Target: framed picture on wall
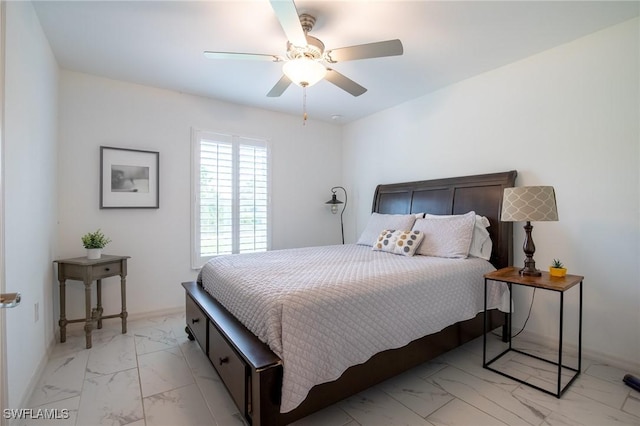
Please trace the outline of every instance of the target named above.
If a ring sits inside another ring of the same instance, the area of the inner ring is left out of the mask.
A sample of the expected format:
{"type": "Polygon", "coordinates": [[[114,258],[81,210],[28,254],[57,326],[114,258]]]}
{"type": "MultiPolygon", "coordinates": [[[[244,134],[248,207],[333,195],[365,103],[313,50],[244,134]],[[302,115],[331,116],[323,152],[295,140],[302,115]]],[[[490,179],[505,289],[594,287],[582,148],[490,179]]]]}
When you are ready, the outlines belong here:
{"type": "Polygon", "coordinates": [[[100,209],[119,208],[159,208],[159,152],[100,146],[100,209]]]}

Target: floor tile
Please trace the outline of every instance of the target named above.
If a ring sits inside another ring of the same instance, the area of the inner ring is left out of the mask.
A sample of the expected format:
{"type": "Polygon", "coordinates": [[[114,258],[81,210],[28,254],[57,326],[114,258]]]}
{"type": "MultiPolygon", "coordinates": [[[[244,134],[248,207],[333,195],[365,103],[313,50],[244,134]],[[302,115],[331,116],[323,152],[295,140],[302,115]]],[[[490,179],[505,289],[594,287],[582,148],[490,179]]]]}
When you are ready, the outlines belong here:
{"type": "Polygon", "coordinates": [[[146,426],[167,426],[172,425],[191,426],[210,425],[215,424],[213,418],[199,389],[195,383],[186,386],[160,393],[144,398],[144,408],[146,417],[146,426]]]}
{"type": "Polygon", "coordinates": [[[122,371],[137,367],[137,362],[134,337],[127,334],[118,334],[110,336],[95,343],[90,351],[87,367],[87,377],[92,377],[98,375],[110,374],[118,371],[122,371]]]}
{"type": "Polygon", "coordinates": [[[171,349],[152,352],[138,356],[139,373],[142,391],[142,396],[145,397],[170,390],[190,384],[195,381],[179,348],[171,348],[171,349]]]}
{"type": "Polygon", "coordinates": [[[526,401],[527,404],[540,410],[545,410],[550,412],[545,419],[545,425],[577,425],[591,426],[640,425],[640,418],[631,415],[574,392],[570,389],[559,399],[523,385],[514,392],[514,397],[526,401]]]}
{"type": "MultiPolygon", "coordinates": [[[[464,350],[472,353],[478,356],[482,357],[483,351],[483,347],[484,343],[482,338],[476,338],[453,350],[464,350]]],[[[490,349],[494,347],[494,346],[498,347],[503,344],[501,336],[502,328],[500,327],[487,334],[487,347],[490,349]]]]}
{"type": "Polygon", "coordinates": [[[636,395],[629,395],[622,408],[622,411],[634,415],[640,419],[640,394],[636,395]]]}
{"type": "Polygon", "coordinates": [[[524,400],[514,398],[511,393],[489,382],[476,377],[466,372],[452,367],[448,367],[433,375],[429,380],[457,398],[475,407],[505,423],[515,425],[522,424],[539,425],[550,412],[534,408],[524,400]]]}
{"type": "MultiPolygon", "coordinates": [[[[558,366],[547,361],[538,359],[527,355],[512,351],[506,354],[490,365],[496,370],[510,375],[528,383],[532,383],[553,393],[557,393],[558,381],[558,366]]],[[[560,377],[561,388],[563,387],[575,376],[576,372],[567,368],[562,367],[560,377]]]]}
{"type": "Polygon", "coordinates": [[[209,359],[202,350],[196,341],[184,340],[179,346],[190,369],[195,377],[217,378],[218,376],[214,368],[209,359]]]}
{"type": "MultiPolygon", "coordinates": [[[[145,426],[145,421],[146,420],[142,419],[135,422],[131,423],[125,426],[145,426]]],[[[79,426],[78,424],[77,426],[79,426]]]]}
{"type": "Polygon", "coordinates": [[[186,321],[184,313],[180,315],[175,315],[167,318],[166,322],[173,332],[177,339],[187,338],[187,334],[185,330],[186,325],[186,321]]]}
{"type": "Polygon", "coordinates": [[[241,426],[246,425],[243,419],[221,380],[218,378],[196,377],[196,382],[203,395],[207,395],[205,399],[210,411],[218,425],[223,426],[241,426]]]}
{"type": "Polygon", "coordinates": [[[353,426],[357,424],[346,412],[335,405],[331,406],[312,414],[291,424],[290,426],[353,426]]]}
{"type": "Polygon", "coordinates": [[[77,425],[126,425],[144,419],[138,374],[138,370],[135,368],[110,374],[93,377],[85,380],[78,412],[77,425]]]}
{"type": "Polygon", "coordinates": [[[28,419],[18,422],[18,426],[33,426],[42,425],[45,421],[37,417],[42,413],[38,410],[48,410],[46,424],[48,426],[75,426],[78,412],[78,408],[80,401],[80,396],[70,398],[30,408],[34,409],[35,415],[28,419]]]}
{"type": "Polygon", "coordinates": [[[438,410],[426,419],[435,426],[491,426],[506,425],[497,419],[470,405],[456,398],[438,410]]]}
{"type": "Polygon", "coordinates": [[[144,327],[133,332],[135,340],[136,351],[138,355],[146,354],[152,352],[173,348],[177,346],[178,342],[170,328],[169,329],[161,327],[144,327]]]}
{"type": "Polygon", "coordinates": [[[49,358],[57,358],[72,355],[78,352],[86,350],[86,339],[83,331],[82,335],[70,335],[68,332],[66,340],[64,343],[60,343],[58,340],[51,353],[49,358]]]}
{"type": "Polygon", "coordinates": [[[371,388],[338,403],[338,406],[342,409],[361,425],[376,426],[401,425],[408,425],[425,426],[430,424],[426,420],[382,391],[377,388],[371,388]]]}
{"type": "MultiPolygon", "coordinates": [[[[134,331],[147,328],[155,328],[162,329],[166,331],[172,330],[178,322],[185,323],[184,317],[184,313],[178,313],[176,314],[164,315],[145,317],[128,322],[128,329],[134,331]]],[[[184,331],[184,324],[182,328],[184,331]]]]}
{"type": "Polygon", "coordinates": [[[427,381],[416,376],[415,372],[411,371],[397,377],[387,380],[377,387],[382,390],[390,396],[398,401],[422,417],[426,417],[453,399],[454,397],[439,387],[427,381]]]}
{"type": "Polygon", "coordinates": [[[436,359],[431,361],[423,363],[423,364],[415,367],[411,370],[416,374],[416,376],[424,379],[429,377],[442,369],[448,367],[444,360],[436,359]]]}
{"type": "MultiPolygon", "coordinates": [[[[593,363],[584,371],[590,375],[608,381],[612,383],[620,383],[623,379],[626,373],[631,373],[609,365],[601,363],[593,363]]],[[[639,373],[635,375],[640,377],[639,373]]]]}
{"type": "Polygon", "coordinates": [[[629,389],[622,381],[618,383],[612,383],[587,374],[581,374],[569,389],[574,392],[587,397],[616,409],[620,409],[629,395],[629,389]]]}
{"type": "MultiPolygon", "coordinates": [[[[479,378],[495,385],[505,390],[510,392],[514,390],[519,386],[518,382],[496,373],[483,367],[481,355],[471,355],[467,350],[457,350],[446,354],[441,357],[441,361],[460,370],[465,371],[479,378]]],[[[507,373],[513,373],[507,365],[503,371],[507,373]]],[[[502,371],[502,367],[499,369],[502,371]]],[[[510,354],[504,355],[509,356],[510,354]]]]}
{"type": "Polygon", "coordinates": [[[51,402],[59,401],[80,395],[85,375],[85,371],[89,354],[89,350],[82,350],[66,356],[50,359],[42,375],[31,396],[29,405],[34,406],[42,405],[51,402]]]}

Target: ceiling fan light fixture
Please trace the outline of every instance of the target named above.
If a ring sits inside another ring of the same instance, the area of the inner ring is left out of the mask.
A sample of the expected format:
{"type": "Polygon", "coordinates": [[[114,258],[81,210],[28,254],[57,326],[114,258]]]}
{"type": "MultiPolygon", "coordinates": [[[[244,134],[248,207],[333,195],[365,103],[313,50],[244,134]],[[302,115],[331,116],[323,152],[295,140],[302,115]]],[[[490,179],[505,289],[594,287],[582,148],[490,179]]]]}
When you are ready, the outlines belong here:
{"type": "Polygon", "coordinates": [[[327,70],[322,64],[314,60],[305,57],[301,57],[289,61],[284,64],[283,69],[284,74],[295,84],[302,87],[308,87],[315,84],[326,76],[327,70]]]}

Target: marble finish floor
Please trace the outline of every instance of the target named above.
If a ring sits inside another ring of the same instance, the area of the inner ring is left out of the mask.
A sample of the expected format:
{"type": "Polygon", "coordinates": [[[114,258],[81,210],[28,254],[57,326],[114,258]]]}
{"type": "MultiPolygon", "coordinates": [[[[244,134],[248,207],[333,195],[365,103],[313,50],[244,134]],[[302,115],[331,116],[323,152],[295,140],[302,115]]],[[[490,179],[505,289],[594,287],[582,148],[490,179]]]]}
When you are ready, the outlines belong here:
{"type": "MultiPolygon", "coordinates": [[[[188,340],[184,331],[184,315],[173,315],[128,322],[128,334],[121,334],[119,320],[104,321],[104,328],[93,332],[93,348],[86,350],[83,327],[69,328],[67,342],[56,344],[45,369],[30,399],[29,408],[68,409],[69,419],[19,421],[19,425],[129,425],[133,426],[178,425],[240,425],[244,424],[214,369],[196,343],[188,340]]],[[[294,423],[299,426],[416,425],[640,425],[640,394],[622,383],[625,371],[603,364],[583,359],[582,373],[560,400],[482,368],[482,342],[480,338],[429,362],[294,423]]],[[[500,369],[536,384],[551,387],[557,373],[547,364],[511,352],[497,363],[500,369]]],[[[524,342],[521,346],[545,356],[555,353],[524,342]]],[[[567,363],[574,362],[566,355],[567,363]]]]}

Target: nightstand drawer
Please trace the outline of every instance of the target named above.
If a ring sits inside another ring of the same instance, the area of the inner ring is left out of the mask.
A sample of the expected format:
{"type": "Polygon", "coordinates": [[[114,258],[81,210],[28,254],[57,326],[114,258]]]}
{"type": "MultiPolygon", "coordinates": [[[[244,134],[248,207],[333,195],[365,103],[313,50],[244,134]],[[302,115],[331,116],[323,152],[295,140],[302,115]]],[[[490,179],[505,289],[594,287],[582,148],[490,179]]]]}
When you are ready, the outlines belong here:
{"type": "Polygon", "coordinates": [[[112,262],[94,265],[88,265],[72,264],[68,263],[59,265],[59,276],[61,276],[65,279],[84,281],[85,279],[91,281],[103,278],[122,274],[122,262],[118,261],[112,262]]]}
{"type": "Polygon", "coordinates": [[[99,279],[116,275],[120,275],[122,271],[122,265],[120,261],[116,261],[118,262],[108,263],[109,264],[96,265],[92,267],[92,279],[99,279]]]}

